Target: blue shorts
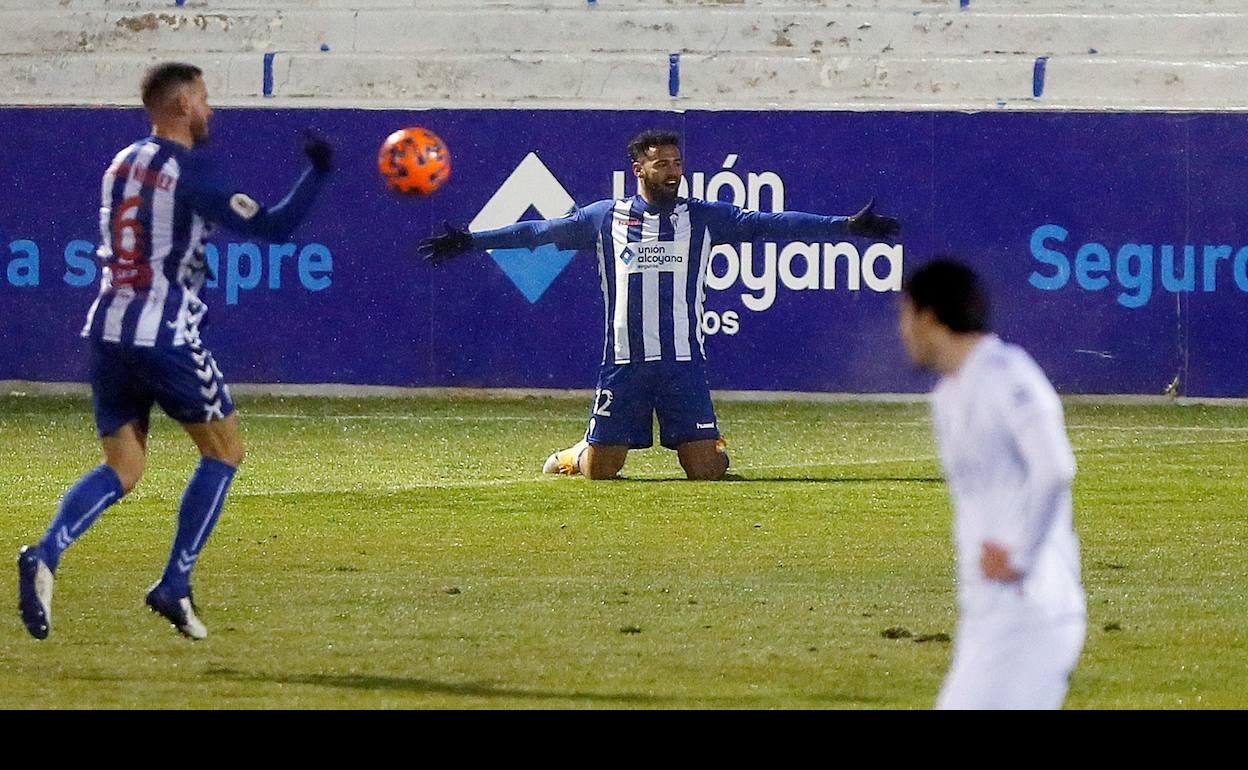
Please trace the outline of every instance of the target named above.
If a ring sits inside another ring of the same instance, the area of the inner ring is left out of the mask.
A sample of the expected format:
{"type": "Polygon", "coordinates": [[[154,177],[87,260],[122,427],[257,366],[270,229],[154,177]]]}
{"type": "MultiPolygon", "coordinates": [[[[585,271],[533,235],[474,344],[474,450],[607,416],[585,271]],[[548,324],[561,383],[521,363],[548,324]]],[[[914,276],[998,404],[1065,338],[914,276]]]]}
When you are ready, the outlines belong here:
{"type": "Polygon", "coordinates": [[[672,449],[690,441],[718,439],[720,435],[702,362],[657,361],[638,363],[604,365],[600,372],[586,438],[590,444],[626,446],[633,449],[649,448],[653,443],[653,414],[658,413],[661,446],[672,449]]]}
{"type": "Polygon", "coordinates": [[[158,403],[168,416],[181,423],[201,423],[224,418],[234,412],[235,407],[227,387],[211,353],[197,343],[171,348],[132,346],[92,339],[90,343],[90,375],[97,431],[100,437],[113,435],[126,424],[137,420],[141,432],[148,432],[152,403],[158,403]]]}

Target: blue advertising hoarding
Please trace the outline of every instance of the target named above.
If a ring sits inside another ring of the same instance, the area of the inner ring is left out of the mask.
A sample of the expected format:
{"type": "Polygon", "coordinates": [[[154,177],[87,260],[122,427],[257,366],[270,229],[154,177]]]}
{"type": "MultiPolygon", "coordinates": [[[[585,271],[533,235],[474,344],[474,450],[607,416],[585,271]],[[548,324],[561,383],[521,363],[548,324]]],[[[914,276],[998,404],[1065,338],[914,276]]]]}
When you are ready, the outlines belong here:
{"type": "MultiPolygon", "coordinates": [[[[978,266],[993,296],[995,329],[1032,352],[1062,393],[1158,393],[1176,378],[1189,396],[1248,396],[1248,368],[1240,364],[1248,277],[1248,214],[1238,192],[1248,176],[1248,115],[1150,113],[930,113],[219,109],[207,151],[218,155],[240,188],[262,201],[277,201],[300,172],[299,131],[314,124],[335,140],[339,169],[290,243],[270,244],[218,232],[208,255],[218,277],[204,293],[210,309],[203,333],[230,382],[565,388],[591,388],[602,353],[602,304],[595,254],[542,249],[483,252],[435,269],[416,260],[415,244],[444,220],[492,227],[635,191],[624,147],[642,128],[672,128],[684,137],[687,194],[761,209],[850,214],[871,197],[904,223],[900,243],[762,243],[721,245],[711,260],[704,328],[712,388],[828,392],[916,392],[931,382],[908,365],[895,333],[895,303],[903,272],[935,254],[955,254],[978,266]],[[450,183],[427,199],[388,192],[376,168],[377,147],[396,127],[427,126],[448,142],[454,162],[450,183]]],[[[18,108],[0,110],[0,380],[84,381],[85,363],[78,333],[99,281],[94,263],[100,176],[116,151],[149,130],[139,109],[18,108]]]]}

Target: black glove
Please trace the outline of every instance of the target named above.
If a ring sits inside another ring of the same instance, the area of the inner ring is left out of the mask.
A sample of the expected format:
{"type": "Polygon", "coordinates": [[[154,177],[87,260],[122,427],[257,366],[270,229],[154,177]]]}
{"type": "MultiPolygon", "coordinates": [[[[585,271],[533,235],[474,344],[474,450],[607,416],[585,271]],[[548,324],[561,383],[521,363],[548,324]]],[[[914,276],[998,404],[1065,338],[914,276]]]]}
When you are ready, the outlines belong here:
{"type": "Polygon", "coordinates": [[[872,211],[875,204],[874,196],[861,210],[848,218],[846,228],[848,233],[855,236],[883,239],[893,239],[900,233],[900,225],[897,219],[890,217],[877,215],[872,211]]]}
{"type": "Polygon", "coordinates": [[[442,264],[469,251],[472,247],[472,234],[465,228],[458,227],[448,222],[444,222],[445,232],[441,235],[432,236],[423,240],[418,247],[417,256],[435,266],[442,264]]]}
{"type": "Polygon", "coordinates": [[[312,164],[318,171],[325,172],[331,171],[333,167],[333,148],[326,138],[314,129],[309,128],[304,131],[305,140],[303,150],[312,164]]]}

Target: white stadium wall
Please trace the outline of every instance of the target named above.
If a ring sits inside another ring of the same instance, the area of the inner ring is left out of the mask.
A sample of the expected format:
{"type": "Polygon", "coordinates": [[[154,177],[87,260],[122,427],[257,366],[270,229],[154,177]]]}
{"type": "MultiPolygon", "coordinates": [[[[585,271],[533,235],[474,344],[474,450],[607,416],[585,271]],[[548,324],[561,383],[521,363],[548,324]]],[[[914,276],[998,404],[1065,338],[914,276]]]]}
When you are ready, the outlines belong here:
{"type": "Polygon", "coordinates": [[[252,0],[137,2],[131,0],[0,0],[0,103],[11,104],[134,105],[136,73],[157,59],[182,58],[204,66],[217,104],[401,108],[446,107],[762,109],[1155,109],[1238,110],[1248,106],[1248,4],[1240,0],[865,0],[832,3],[821,0],[405,0],[307,0],[295,4],[252,0]]]}

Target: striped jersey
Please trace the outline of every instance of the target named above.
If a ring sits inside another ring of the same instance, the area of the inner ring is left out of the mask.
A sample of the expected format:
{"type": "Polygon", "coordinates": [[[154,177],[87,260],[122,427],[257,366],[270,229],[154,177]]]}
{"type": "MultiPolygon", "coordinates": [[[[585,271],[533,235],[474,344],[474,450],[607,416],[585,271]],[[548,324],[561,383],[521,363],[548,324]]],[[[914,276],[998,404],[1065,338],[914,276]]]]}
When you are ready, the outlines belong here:
{"type": "Polygon", "coordinates": [[[102,269],[99,293],[90,308],[81,336],[140,347],[173,347],[196,342],[207,307],[199,295],[208,275],[203,246],[218,224],[244,234],[276,238],[285,237],[310,206],[323,173],[309,168],[285,201],[270,210],[218,178],[214,166],[199,153],[169,139],[152,136],[130,145],[115,155],[103,176],[99,217],[100,241],[96,254],[102,269]]]}
{"type": "Polygon", "coordinates": [[[706,275],[712,247],[719,244],[748,242],[765,238],[822,240],[846,235],[846,217],[790,212],[763,213],[745,210],[727,203],[678,198],[670,205],[650,203],[640,195],[618,200],[605,200],[574,209],[563,218],[538,222],[521,222],[511,226],[472,234],[473,245],[485,249],[527,247],[553,243],[561,249],[596,249],[604,308],[605,337],[603,363],[623,364],[662,360],[688,361],[705,359],[704,336],[700,322],[704,311],[706,275]]]}

